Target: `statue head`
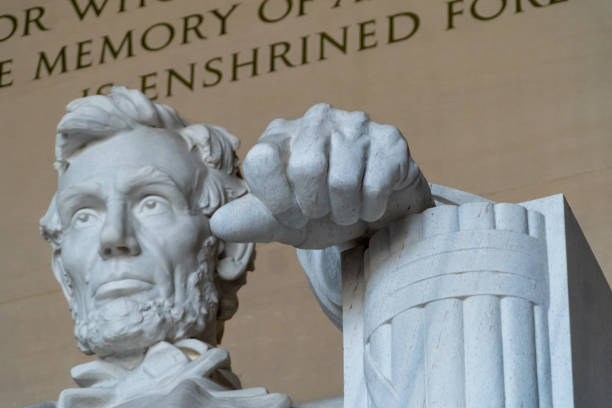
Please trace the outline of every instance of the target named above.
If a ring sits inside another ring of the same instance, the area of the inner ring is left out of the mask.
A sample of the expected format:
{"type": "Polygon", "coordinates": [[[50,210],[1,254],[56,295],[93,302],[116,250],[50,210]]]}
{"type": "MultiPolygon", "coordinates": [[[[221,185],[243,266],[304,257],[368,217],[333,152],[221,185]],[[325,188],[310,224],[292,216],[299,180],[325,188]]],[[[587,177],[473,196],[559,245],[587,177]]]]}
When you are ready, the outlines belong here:
{"type": "Polygon", "coordinates": [[[231,317],[237,309],[237,289],[246,282],[245,272],[252,267],[254,244],[225,243],[211,235],[208,219],[218,207],[248,192],[240,176],[235,153],[239,140],[221,127],[208,125],[189,125],[170,107],[154,103],[138,91],[116,86],[107,96],[96,95],[75,100],[67,106],[67,113],[58,125],[55,166],[59,173],[58,188],[46,214],[41,221],[41,234],[52,244],[52,269],[68,301],[75,324],[75,335],[82,351],[104,357],[140,353],[159,341],[175,341],[193,336],[211,344],[219,342],[223,332],[223,322],[231,317]]]}

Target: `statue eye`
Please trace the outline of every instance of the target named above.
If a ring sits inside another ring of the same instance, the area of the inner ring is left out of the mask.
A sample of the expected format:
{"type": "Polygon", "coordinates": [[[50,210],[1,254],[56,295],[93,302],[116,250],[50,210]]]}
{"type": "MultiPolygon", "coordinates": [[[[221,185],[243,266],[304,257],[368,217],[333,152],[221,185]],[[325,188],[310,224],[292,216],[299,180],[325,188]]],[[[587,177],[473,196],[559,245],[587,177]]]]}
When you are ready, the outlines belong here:
{"type": "Polygon", "coordinates": [[[137,207],[137,213],[144,215],[155,215],[163,213],[169,210],[170,206],[167,200],[160,196],[147,196],[141,200],[137,207]]]}
{"type": "Polygon", "coordinates": [[[148,210],[153,210],[155,209],[157,205],[157,201],[150,199],[143,203],[144,207],[148,210]]]}
{"type": "Polygon", "coordinates": [[[94,211],[90,209],[81,209],[74,214],[72,218],[72,225],[77,228],[81,228],[89,226],[96,224],[99,219],[98,214],[94,211]]]}

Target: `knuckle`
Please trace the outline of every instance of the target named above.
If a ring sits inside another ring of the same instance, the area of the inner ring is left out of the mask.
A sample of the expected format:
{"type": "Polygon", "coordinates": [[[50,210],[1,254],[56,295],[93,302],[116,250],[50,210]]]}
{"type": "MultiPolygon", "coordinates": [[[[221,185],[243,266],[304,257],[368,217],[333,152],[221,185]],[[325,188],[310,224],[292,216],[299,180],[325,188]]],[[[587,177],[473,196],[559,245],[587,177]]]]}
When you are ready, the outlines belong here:
{"type": "Polygon", "coordinates": [[[354,121],[359,123],[364,122],[369,120],[369,115],[368,117],[367,113],[360,111],[353,111],[355,112],[351,112],[351,114],[353,118],[354,121]]]}
{"type": "Polygon", "coordinates": [[[248,152],[243,165],[244,168],[250,170],[255,170],[262,166],[269,166],[270,162],[277,156],[277,152],[275,148],[268,144],[262,143],[264,144],[257,144],[248,152]]]}
{"type": "Polygon", "coordinates": [[[310,107],[307,111],[304,116],[309,118],[318,117],[326,114],[332,109],[330,105],[325,103],[314,104],[311,108],[310,107]]]}
{"type": "Polygon", "coordinates": [[[392,125],[383,124],[382,126],[381,124],[381,130],[386,134],[391,137],[401,137],[401,133],[400,133],[398,128],[392,125]]]}
{"type": "Polygon", "coordinates": [[[377,133],[378,138],[384,142],[392,145],[400,141],[405,141],[403,136],[399,130],[399,129],[394,126],[390,125],[377,125],[375,129],[375,133],[377,133]]]}
{"type": "Polygon", "coordinates": [[[289,121],[285,119],[279,118],[278,118],[271,121],[266,128],[264,132],[264,134],[275,132],[278,132],[279,130],[283,130],[289,126],[289,121]]]}
{"type": "Polygon", "coordinates": [[[364,133],[364,128],[370,120],[368,115],[364,112],[359,111],[349,112],[349,117],[352,122],[352,126],[354,127],[358,137],[364,133]]]}
{"type": "Polygon", "coordinates": [[[400,152],[404,155],[409,151],[408,148],[408,144],[401,134],[398,134],[397,138],[393,141],[395,151],[400,152]]]}
{"type": "Polygon", "coordinates": [[[352,141],[356,141],[365,136],[367,136],[367,125],[369,122],[369,118],[366,113],[358,111],[351,112],[340,110],[335,110],[335,124],[337,133],[343,136],[343,138],[352,141]]]}
{"type": "Polygon", "coordinates": [[[337,118],[339,121],[350,124],[354,126],[361,126],[365,122],[369,120],[368,116],[365,112],[359,111],[346,111],[337,109],[339,110],[335,110],[337,118]]]}

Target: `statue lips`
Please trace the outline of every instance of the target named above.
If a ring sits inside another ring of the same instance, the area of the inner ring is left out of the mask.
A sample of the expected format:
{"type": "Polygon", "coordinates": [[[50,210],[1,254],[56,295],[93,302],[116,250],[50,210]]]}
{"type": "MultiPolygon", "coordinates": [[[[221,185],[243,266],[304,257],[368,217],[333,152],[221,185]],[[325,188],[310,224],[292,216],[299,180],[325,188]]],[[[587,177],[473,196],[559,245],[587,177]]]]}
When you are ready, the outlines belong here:
{"type": "Polygon", "coordinates": [[[99,286],[95,292],[94,296],[96,300],[101,300],[111,298],[116,298],[124,296],[129,296],[133,294],[151,289],[153,286],[153,282],[142,280],[144,279],[133,277],[126,277],[124,278],[115,279],[104,283],[99,286]]]}

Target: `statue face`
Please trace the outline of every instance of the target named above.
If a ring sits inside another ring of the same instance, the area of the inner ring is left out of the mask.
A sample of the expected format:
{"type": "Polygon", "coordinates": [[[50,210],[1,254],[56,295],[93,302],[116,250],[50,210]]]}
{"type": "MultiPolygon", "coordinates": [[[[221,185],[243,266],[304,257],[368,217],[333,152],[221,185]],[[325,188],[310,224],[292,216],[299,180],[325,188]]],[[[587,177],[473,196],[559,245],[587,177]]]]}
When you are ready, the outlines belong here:
{"type": "Polygon", "coordinates": [[[57,206],[63,229],[60,261],[72,284],[72,297],[76,318],[76,334],[82,348],[104,355],[141,350],[158,341],[185,336],[191,330],[203,330],[202,313],[206,314],[208,308],[202,302],[208,298],[209,307],[216,302],[211,275],[205,264],[204,243],[210,233],[207,217],[190,211],[198,195],[202,167],[179,135],[157,129],[138,129],[120,134],[86,148],[72,159],[67,170],[60,178],[57,199],[57,206]],[[193,287],[207,288],[203,294],[193,287]]]}

